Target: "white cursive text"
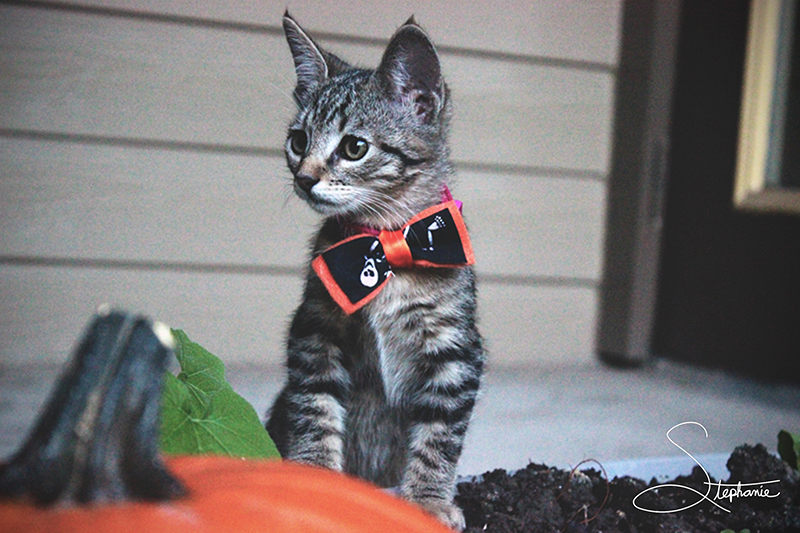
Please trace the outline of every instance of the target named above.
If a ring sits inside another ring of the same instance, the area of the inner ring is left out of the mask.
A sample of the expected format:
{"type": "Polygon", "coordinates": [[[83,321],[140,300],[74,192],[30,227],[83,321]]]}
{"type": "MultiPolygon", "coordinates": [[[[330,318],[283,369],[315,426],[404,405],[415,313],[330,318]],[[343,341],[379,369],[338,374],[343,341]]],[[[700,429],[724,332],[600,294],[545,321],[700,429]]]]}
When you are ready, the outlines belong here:
{"type": "Polygon", "coordinates": [[[703,484],[707,486],[705,494],[691,487],[677,484],[665,484],[653,486],[642,491],[633,498],[632,503],[638,510],[654,513],[675,513],[689,509],[706,500],[727,513],[731,511],[718,504],[715,500],[728,500],[731,504],[735,498],[748,497],[758,497],[773,498],[779,496],[780,492],[772,493],[769,487],[764,486],[780,483],[780,480],[750,483],[727,484],[720,482],[712,483],[709,474],[700,462],[670,437],[670,433],[675,429],[681,426],[691,424],[702,428],[707,439],[708,433],[705,427],[698,422],[688,421],[673,426],[666,434],[668,440],[689,457],[700,467],[708,480],[703,484]],[[689,491],[699,496],[698,500],[681,508],[668,510],[650,509],[637,504],[637,500],[644,494],[663,488],[677,488],[689,491]],[[709,495],[715,485],[716,493],[711,499],[709,495]]]}

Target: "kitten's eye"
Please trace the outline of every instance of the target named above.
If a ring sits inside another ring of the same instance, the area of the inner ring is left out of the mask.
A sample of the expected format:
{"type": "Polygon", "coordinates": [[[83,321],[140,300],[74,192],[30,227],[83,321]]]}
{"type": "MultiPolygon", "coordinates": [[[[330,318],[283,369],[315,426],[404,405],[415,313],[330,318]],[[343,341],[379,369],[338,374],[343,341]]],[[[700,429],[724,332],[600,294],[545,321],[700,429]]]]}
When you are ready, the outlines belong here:
{"type": "Polygon", "coordinates": [[[343,138],[339,148],[340,154],[346,159],[353,161],[357,161],[365,156],[369,148],[368,142],[363,139],[349,135],[348,135],[343,138]]]}
{"type": "Polygon", "coordinates": [[[289,135],[290,145],[292,152],[299,156],[303,156],[306,152],[308,144],[308,136],[304,131],[300,130],[292,130],[289,135]]]}

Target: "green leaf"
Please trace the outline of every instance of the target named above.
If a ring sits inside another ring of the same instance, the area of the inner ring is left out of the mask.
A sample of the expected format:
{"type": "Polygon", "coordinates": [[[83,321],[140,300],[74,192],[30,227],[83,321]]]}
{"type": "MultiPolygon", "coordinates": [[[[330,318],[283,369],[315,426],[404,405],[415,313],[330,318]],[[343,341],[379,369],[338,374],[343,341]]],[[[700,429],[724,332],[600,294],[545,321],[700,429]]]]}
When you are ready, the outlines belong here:
{"type": "Polygon", "coordinates": [[[253,458],[279,458],[278,452],[252,405],[234,391],[225,379],[224,365],[217,357],[189,339],[182,330],[172,330],[177,344],[175,351],[181,370],[177,377],[168,372],[165,376],[164,389],[162,394],[160,447],[163,452],[171,454],[217,454],[253,458]]]}
{"type": "Polygon", "coordinates": [[[781,430],[778,435],[778,451],[782,459],[794,469],[798,470],[798,457],[800,457],[800,435],[790,433],[784,430],[781,430]]]}

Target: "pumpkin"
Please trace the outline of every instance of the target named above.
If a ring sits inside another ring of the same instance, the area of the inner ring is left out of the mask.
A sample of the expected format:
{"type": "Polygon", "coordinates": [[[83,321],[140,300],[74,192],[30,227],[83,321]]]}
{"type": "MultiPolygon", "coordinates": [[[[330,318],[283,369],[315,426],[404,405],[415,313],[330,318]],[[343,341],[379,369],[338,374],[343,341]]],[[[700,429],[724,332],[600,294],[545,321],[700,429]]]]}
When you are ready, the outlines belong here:
{"type": "Polygon", "coordinates": [[[218,456],[174,456],[162,460],[157,447],[157,428],[161,378],[170,350],[147,319],[111,312],[95,319],[28,440],[9,462],[0,466],[0,531],[7,533],[55,533],[112,532],[117,533],[292,532],[305,533],[408,532],[444,533],[450,530],[419,508],[358,479],[325,469],[278,460],[249,460],[218,456]]]}
{"type": "Polygon", "coordinates": [[[113,532],[118,533],[241,532],[354,533],[358,532],[441,533],[451,531],[434,518],[411,504],[384,492],[362,481],[336,472],[286,461],[245,460],[219,456],[182,456],[167,459],[168,468],[185,484],[189,496],[165,503],[131,502],[84,507],[59,507],[43,509],[28,503],[0,503],[0,531],[7,533],[56,533],[113,532]]]}

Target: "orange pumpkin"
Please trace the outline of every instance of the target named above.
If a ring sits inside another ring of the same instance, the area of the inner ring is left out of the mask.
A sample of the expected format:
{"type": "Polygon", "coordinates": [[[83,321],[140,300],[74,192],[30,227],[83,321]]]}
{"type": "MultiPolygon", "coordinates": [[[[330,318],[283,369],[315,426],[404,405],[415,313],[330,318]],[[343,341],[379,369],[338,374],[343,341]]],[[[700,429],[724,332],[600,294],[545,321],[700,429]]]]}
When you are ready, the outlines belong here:
{"type": "Polygon", "coordinates": [[[0,464],[0,533],[173,533],[238,532],[321,533],[391,532],[404,533],[446,533],[450,530],[419,508],[362,481],[329,470],[283,461],[246,460],[217,456],[179,456],[162,461],[157,448],[158,408],[163,371],[171,350],[161,342],[147,319],[114,312],[95,319],[27,442],[7,464],[0,464]]]}
{"type": "Polygon", "coordinates": [[[167,459],[168,468],[185,484],[190,496],[168,502],[135,502],[85,507],[59,507],[44,509],[25,503],[0,503],[0,531],[7,533],[177,533],[181,532],[202,533],[274,532],[289,533],[380,533],[387,532],[410,533],[445,533],[451,531],[431,516],[409,503],[357,479],[327,470],[284,461],[260,461],[208,456],[184,456],[167,459]]]}

